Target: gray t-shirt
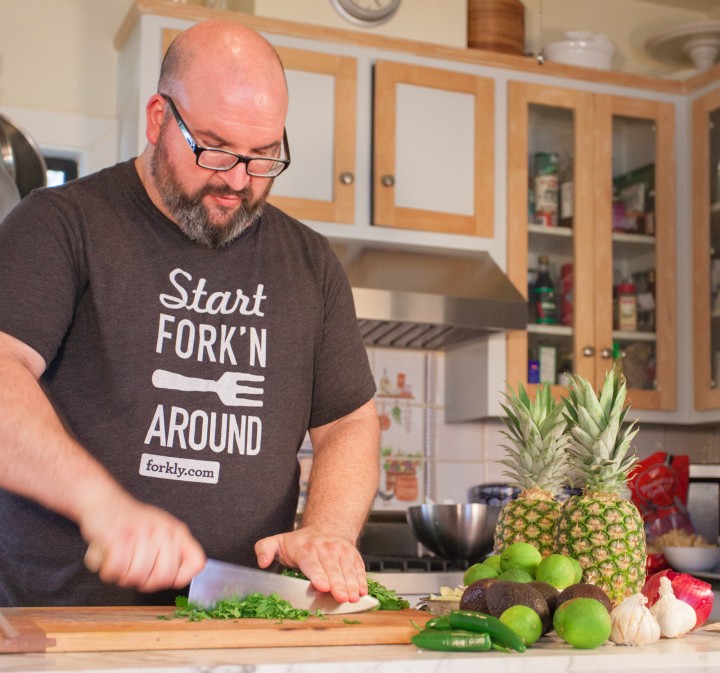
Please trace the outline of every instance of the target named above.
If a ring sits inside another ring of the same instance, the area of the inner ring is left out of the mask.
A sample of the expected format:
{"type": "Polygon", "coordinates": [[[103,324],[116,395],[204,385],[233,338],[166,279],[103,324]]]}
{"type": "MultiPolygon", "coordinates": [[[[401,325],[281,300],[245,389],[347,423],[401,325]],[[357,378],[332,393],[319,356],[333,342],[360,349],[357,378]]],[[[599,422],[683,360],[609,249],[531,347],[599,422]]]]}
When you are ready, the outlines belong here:
{"type": "MultiPolygon", "coordinates": [[[[131,161],[61,187],[34,191],[0,225],[0,329],[29,344],[43,356],[48,366],[42,382],[62,419],[83,445],[138,499],[166,509],[187,523],[210,557],[254,566],[253,545],[260,537],[291,529],[297,504],[299,471],[296,454],[308,428],[322,425],[353,411],[372,397],[375,387],[359,332],[347,278],[323,237],[269,205],[261,219],[225,249],[211,251],[192,242],[150,202],[131,161]]],[[[85,547],[76,525],[23,498],[0,490],[0,605],[155,604],[171,600],[177,592],[149,596],[103,584],[81,566],[85,547]]]]}

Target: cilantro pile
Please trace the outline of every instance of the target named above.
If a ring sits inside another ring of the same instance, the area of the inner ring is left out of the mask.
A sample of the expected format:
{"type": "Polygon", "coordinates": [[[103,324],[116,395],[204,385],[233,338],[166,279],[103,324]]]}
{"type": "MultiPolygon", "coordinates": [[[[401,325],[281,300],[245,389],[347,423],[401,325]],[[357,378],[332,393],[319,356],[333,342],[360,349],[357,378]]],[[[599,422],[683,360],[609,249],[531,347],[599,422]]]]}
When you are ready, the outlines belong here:
{"type": "MultiPolygon", "coordinates": [[[[186,618],[190,621],[195,622],[207,619],[225,619],[256,618],[281,620],[293,620],[306,621],[312,614],[307,610],[294,608],[289,602],[281,598],[276,594],[266,595],[258,592],[249,595],[243,599],[235,598],[220,599],[213,608],[202,608],[195,604],[188,601],[186,596],[176,596],[176,607],[172,616],[179,618],[186,618]]],[[[319,611],[312,615],[322,617],[319,611]]]]}

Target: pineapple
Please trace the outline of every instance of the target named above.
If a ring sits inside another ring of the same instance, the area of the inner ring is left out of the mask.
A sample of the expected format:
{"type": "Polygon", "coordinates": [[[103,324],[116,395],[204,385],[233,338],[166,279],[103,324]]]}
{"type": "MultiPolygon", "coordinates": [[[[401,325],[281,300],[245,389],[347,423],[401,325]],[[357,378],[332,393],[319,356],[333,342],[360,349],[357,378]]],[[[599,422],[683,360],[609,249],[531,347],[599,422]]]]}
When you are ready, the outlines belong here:
{"type": "Polygon", "coordinates": [[[588,381],[577,375],[573,377],[566,403],[566,415],[572,439],[569,454],[571,467],[580,479],[582,494],[569,497],[558,520],[555,552],[575,557],[584,568],[583,581],[597,585],[605,591],[615,606],[626,597],[641,591],[645,580],[646,547],[643,520],[635,505],[620,496],[627,484],[628,476],[637,463],[637,455],[629,449],[638,429],[633,421],[623,432],[622,426],[626,413],[626,382],[623,374],[614,369],[607,374],[599,398],[588,381]]]}
{"type": "Polygon", "coordinates": [[[563,404],[554,400],[548,383],[538,388],[534,403],[521,384],[517,395],[511,388],[506,397],[508,405],[501,405],[508,417],[503,420],[508,430],[501,433],[512,443],[504,446],[508,456],[500,462],[510,469],[502,473],[513,480],[513,484],[522,489],[518,497],[505,504],[500,512],[494,535],[495,552],[500,553],[507,546],[515,542],[528,542],[537,548],[543,556],[552,554],[556,522],[561,507],[555,498],[567,474],[568,466],[566,452],[569,442],[569,436],[566,432],[566,419],[562,416],[563,404]]]}

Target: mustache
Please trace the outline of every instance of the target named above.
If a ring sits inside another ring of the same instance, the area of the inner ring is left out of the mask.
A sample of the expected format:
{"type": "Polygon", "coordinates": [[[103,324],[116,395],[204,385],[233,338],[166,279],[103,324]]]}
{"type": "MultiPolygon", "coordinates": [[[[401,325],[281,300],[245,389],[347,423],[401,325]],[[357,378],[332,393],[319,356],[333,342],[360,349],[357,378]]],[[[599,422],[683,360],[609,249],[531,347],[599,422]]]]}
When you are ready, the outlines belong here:
{"type": "Polygon", "coordinates": [[[218,196],[229,196],[238,197],[248,201],[252,200],[252,193],[248,185],[240,190],[235,190],[226,184],[225,184],[215,186],[211,185],[206,185],[197,192],[196,198],[201,198],[207,195],[218,196]]]}

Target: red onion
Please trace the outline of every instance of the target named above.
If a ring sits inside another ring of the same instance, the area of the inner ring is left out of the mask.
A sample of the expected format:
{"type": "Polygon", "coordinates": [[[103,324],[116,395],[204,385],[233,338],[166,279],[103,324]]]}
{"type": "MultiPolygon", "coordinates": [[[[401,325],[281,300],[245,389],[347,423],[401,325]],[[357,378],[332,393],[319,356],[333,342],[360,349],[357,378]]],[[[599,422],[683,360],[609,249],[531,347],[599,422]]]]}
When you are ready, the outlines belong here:
{"type": "Polygon", "coordinates": [[[671,570],[663,570],[652,575],[648,578],[641,592],[648,598],[648,607],[652,606],[659,598],[660,577],[667,576],[671,583],[675,597],[689,604],[695,611],[697,620],[694,628],[697,628],[706,622],[713,608],[714,596],[711,585],[688,574],[678,572],[671,570]]]}

